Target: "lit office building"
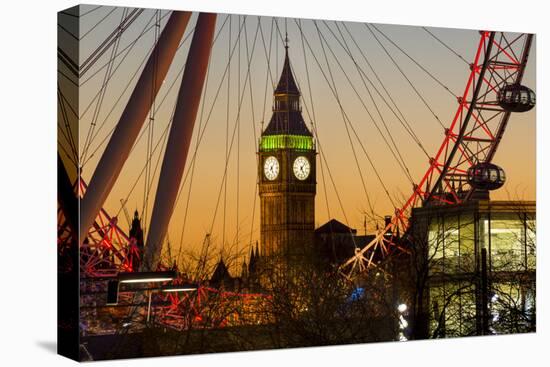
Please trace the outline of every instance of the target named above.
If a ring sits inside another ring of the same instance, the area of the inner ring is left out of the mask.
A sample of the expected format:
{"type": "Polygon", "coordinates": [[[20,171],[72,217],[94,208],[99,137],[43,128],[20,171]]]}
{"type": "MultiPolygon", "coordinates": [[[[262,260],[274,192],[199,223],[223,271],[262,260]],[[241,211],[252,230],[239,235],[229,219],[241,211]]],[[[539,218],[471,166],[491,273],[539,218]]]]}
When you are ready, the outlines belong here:
{"type": "Polygon", "coordinates": [[[424,323],[428,337],[446,337],[511,333],[535,331],[535,303],[536,293],[535,284],[536,262],[536,213],[535,202],[475,200],[466,203],[449,206],[429,206],[413,210],[413,218],[416,249],[422,254],[418,269],[427,274],[421,302],[424,314],[424,323]]]}

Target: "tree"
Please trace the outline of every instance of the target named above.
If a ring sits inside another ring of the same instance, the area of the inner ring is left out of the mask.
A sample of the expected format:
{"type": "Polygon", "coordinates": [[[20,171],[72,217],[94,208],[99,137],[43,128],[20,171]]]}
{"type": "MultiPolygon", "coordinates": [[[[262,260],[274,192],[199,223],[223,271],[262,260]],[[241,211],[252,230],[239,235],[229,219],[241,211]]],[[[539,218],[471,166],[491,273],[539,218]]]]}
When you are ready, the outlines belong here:
{"type": "MultiPolygon", "coordinates": [[[[276,347],[299,347],[396,340],[397,336],[398,318],[396,309],[393,305],[391,292],[387,285],[387,280],[382,275],[361,286],[357,283],[352,283],[340,275],[335,268],[331,268],[305,257],[296,261],[270,267],[263,266],[262,287],[271,295],[264,304],[264,312],[269,315],[270,322],[268,329],[276,347]]],[[[273,263],[280,264],[280,259],[270,259],[273,263]]]]}

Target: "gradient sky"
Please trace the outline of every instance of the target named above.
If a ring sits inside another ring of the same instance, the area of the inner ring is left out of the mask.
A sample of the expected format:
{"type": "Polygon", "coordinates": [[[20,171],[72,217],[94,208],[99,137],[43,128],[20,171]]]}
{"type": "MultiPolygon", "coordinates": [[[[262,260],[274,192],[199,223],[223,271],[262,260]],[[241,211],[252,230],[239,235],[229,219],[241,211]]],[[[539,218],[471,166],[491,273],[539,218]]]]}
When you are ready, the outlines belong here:
{"type": "MultiPolygon", "coordinates": [[[[248,16],[241,37],[237,37],[243,16],[219,14],[217,22],[217,37],[212,52],[205,97],[200,108],[189,156],[194,155],[199,125],[206,129],[198,149],[194,174],[190,175],[191,161],[187,162],[184,184],[168,231],[173,253],[199,252],[204,235],[212,230],[214,251],[225,250],[226,254],[247,251],[259,237],[259,198],[255,196],[256,170],[256,147],[263,121],[268,122],[271,114],[273,82],[277,83],[284,56],[283,33],[288,32],[291,65],[302,92],[303,117],[310,127],[315,116],[319,139],[344,210],[339,206],[334,189],[327,179],[328,210],[318,161],[316,211],[316,225],[324,224],[331,216],[362,231],[364,212],[368,206],[339,107],[314,57],[318,59],[325,74],[332,73],[341,103],[391,194],[400,200],[411,193],[412,189],[332,55],[332,50],[380,125],[379,119],[351,59],[336,41],[327,26],[338,35],[335,23],[318,21],[317,25],[330,47],[324,45],[329,63],[327,67],[316,27],[312,20],[301,20],[304,35],[313,50],[313,55],[307,46],[305,59],[300,32],[294,19],[248,16]],[[214,220],[226,157],[226,139],[230,139],[234,128],[238,131],[228,160],[227,195],[224,215],[223,194],[214,220]],[[247,67],[247,45],[252,57],[250,65],[251,83],[247,84],[238,119],[238,100],[244,86],[247,67]],[[229,78],[221,79],[228,62],[229,44],[233,47],[237,39],[236,48],[231,60],[229,78]],[[267,53],[271,54],[269,78],[262,33],[267,53]],[[259,20],[262,32],[257,35],[254,53],[252,49],[259,20]],[[189,205],[183,238],[182,233],[187,201],[189,205]],[[215,102],[215,95],[221,82],[221,89],[215,102]],[[190,177],[193,179],[189,198],[190,177]]],[[[153,45],[154,33],[152,29],[145,33],[128,53],[122,51],[154,20],[155,10],[146,10],[122,36],[114,66],[119,65],[108,84],[97,118],[96,136],[88,149],[97,152],[83,165],[83,179],[89,181],[111,131],[116,124],[137,78],[131,79],[153,45]]],[[[345,23],[428,152],[435,153],[443,138],[442,128],[388,58],[363,23],[345,23]]],[[[535,199],[535,110],[527,113],[513,115],[494,161],[506,170],[508,179],[504,187],[492,195],[494,199],[535,199]]],[[[456,95],[462,95],[469,72],[468,65],[442,46],[420,27],[377,25],[379,29],[405,50],[435,76],[456,95]]],[[[104,207],[112,215],[123,217],[120,200],[127,198],[127,209],[132,213],[137,208],[141,214],[144,207],[144,175],[139,178],[147,157],[147,129],[144,124],[142,137],[136,144],[104,207]]],[[[392,46],[382,40],[389,51],[444,124],[449,125],[457,106],[456,99],[392,46]]],[[[184,66],[190,41],[189,36],[177,53],[164,84],[158,95],[153,130],[153,144],[161,143],[152,156],[152,170],[163,152],[161,137],[169,123],[180,79],[175,78],[184,66]]],[[[81,21],[81,63],[121,21],[123,8],[83,6],[80,14],[88,12],[81,21]]],[[[81,78],[80,111],[80,140],[81,158],[96,106],[94,98],[100,89],[107,68],[99,69],[109,61],[111,49],[81,78]]],[[[378,97],[374,97],[413,177],[419,181],[428,167],[427,159],[378,97]]],[[[473,58],[479,38],[478,31],[452,29],[430,28],[430,30],[470,63],[473,58]]],[[[371,202],[378,215],[392,214],[394,210],[357,142],[354,142],[371,202]]],[[[533,46],[523,83],[535,90],[535,50],[533,46]]],[[[359,65],[371,79],[376,80],[350,39],[345,37],[359,65]]],[[[147,228],[160,164],[153,179],[145,220],[147,228]]],[[[194,13],[184,37],[192,31],[197,17],[194,13]]],[[[127,229],[126,219],[121,219],[121,228],[127,229]]],[[[163,27],[169,16],[165,16],[160,23],[163,27]]],[[[375,225],[371,221],[368,225],[370,233],[375,225]]]]}

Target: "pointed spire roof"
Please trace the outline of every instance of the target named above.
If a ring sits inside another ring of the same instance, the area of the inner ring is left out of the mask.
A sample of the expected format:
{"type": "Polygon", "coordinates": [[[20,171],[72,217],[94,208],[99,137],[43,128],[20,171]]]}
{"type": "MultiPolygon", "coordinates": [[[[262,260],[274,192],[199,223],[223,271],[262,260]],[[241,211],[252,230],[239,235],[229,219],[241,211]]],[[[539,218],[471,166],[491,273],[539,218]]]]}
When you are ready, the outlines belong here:
{"type": "Polygon", "coordinates": [[[248,277],[248,265],[246,261],[247,260],[243,260],[243,262],[241,266],[241,277],[244,278],[248,277]]]}
{"type": "Polygon", "coordinates": [[[277,86],[274,92],[276,94],[287,94],[300,95],[297,85],[294,78],[290,64],[288,50],[288,45],[285,45],[285,58],[283,67],[279,81],[277,86]]]}
{"type": "Polygon", "coordinates": [[[259,259],[259,254],[258,243],[256,240],[256,251],[255,251],[253,246],[252,248],[248,266],[250,275],[251,274],[253,274],[256,268],[256,265],[259,259]]]}
{"type": "Polygon", "coordinates": [[[218,284],[222,282],[226,282],[232,280],[232,278],[225,263],[224,264],[223,258],[220,258],[220,260],[216,266],[216,267],[211,278],[211,282],[215,284],[218,284]]]}
{"type": "Polygon", "coordinates": [[[315,230],[315,234],[320,234],[333,233],[350,234],[348,233],[356,234],[357,230],[349,227],[341,222],[335,219],[331,219],[326,223],[321,226],[315,230]]]}
{"type": "Polygon", "coordinates": [[[300,102],[300,92],[297,86],[292,70],[289,58],[288,43],[285,44],[285,58],[279,81],[274,91],[274,102],[273,113],[268,125],[261,136],[280,135],[295,135],[313,137],[305,123],[301,113],[300,102]]]}

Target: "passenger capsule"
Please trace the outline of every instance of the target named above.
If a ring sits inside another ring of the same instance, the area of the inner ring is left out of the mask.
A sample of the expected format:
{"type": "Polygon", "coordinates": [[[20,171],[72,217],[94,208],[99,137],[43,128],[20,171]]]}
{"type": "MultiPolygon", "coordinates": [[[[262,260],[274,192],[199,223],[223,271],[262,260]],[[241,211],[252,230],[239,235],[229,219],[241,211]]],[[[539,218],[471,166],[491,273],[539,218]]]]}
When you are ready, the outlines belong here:
{"type": "Polygon", "coordinates": [[[536,95],[532,90],[525,86],[518,84],[510,84],[503,87],[498,93],[497,97],[499,106],[500,106],[507,111],[514,112],[525,112],[530,110],[536,105],[536,95]]]}
{"type": "Polygon", "coordinates": [[[494,190],[499,188],[503,186],[506,179],[504,170],[498,166],[494,164],[484,162],[486,163],[479,163],[472,166],[468,169],[467,175],[468,183],[474,188],[482,190],[494,190]]]}

